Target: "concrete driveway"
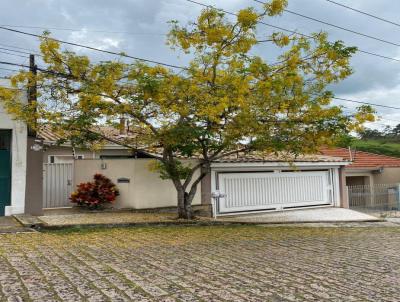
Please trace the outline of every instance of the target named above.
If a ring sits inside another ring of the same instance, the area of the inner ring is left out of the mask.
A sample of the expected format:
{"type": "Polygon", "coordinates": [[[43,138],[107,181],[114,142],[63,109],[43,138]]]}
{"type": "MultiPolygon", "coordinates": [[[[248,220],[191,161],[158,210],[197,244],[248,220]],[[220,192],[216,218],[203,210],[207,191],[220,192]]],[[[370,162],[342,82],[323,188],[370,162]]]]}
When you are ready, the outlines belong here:
{"type": "Polygon", "coordinates": [[[373,216],[353,210],[333,207],[325,207],[321,208],[303,209],[290,210],[275,212],[256,213],[230,216],[222,216],[217,219],[227,221],[267,224],[294,223],[332,223],[355,222],[377,222],[382,220],[373,216]]]}
{"type": "Polygon", "coordinates": [[[160,227],[82,230],[77,232],[66,231],[62,232],[0,235],[0,301],[219,301],[400,301],[398,286],[400,282],[400,228],[377,227],[373,228],[299,228],[244,226],[214,226],[210,227],[160,227]]]}

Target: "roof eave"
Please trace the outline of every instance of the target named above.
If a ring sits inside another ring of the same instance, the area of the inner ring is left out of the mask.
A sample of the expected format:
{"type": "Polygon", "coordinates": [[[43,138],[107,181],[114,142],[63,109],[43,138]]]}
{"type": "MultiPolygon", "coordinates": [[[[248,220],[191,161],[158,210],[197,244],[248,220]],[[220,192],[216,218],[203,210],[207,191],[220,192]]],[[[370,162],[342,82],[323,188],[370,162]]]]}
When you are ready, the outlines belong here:
{"type": "MultiPolygon", "coordinates": [[[[44,139],[43,144],[48,146],[65,147],[72,148],[73,146],[69,143],[57,144],[57,142],[55,141],[45,140],[44,139]]],[[[106,144],[108,145],[103,145],[100,149],[104,150],[105,149],[118,149],[129,150],[130,148],[115,144],[106,144]]],[[[79,146],[78,149],[80,149],[79,146]]]]}
{"type": "Polygon", "coordinates": [[[265,162],[256,161],[230,162],[226,161],[224,162],[213,162],[211,165],[212,168],[229,167],[287,167],[292,167],[290,166],[299,167],[335,167],[346,166],[351,162],[343,161],[298,161],[293,163],[281,161],[263,161],[265,162]]]}

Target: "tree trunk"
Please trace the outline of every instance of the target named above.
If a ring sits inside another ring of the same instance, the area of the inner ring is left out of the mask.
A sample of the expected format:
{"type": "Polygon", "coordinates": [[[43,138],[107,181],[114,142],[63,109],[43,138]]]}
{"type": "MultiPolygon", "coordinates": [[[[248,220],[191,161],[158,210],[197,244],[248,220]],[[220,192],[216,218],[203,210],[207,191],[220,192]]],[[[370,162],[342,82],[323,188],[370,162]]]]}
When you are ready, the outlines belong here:
{"type": "Polygon", "coordinates": [[[193,210],[191,204],[194,196],[191,196],[189,193],[182,191],[178,193],[178,218],[183,219],[193,219],[194,215],[193,210]]]}

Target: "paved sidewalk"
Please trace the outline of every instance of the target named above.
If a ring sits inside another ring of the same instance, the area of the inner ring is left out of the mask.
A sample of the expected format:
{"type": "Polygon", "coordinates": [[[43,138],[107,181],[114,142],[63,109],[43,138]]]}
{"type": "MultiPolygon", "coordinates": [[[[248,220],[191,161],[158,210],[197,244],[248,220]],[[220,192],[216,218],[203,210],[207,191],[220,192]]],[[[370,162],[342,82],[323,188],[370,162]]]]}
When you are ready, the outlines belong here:
{"type": "Polygon", "coordinates": [[[93,226],[131,226],[135,225],[138,226],[160,224],[193,224],[210,221],[210,218],[206,218],[200,217],[194,221],[180,220],[176,219],[176,213],[140,213],[129,211],[117,211],[115,212],[94,212],[78,213],[59,215],[49,215],[37,217],[38,219],[44,223],[43,228],[54,228],[76,227],[93,226]]]}
{"type": "Polygon", "coordinates": [[[325,208],[304,209],[300,209],[277,212],[256,213],[232,216],[221,216],[219,220],[233,222],[269,224],[294,223],[334,223],[357,222],[378,222],[383,220],[357,211],[354,211],[349,209],[330,207],[323,207],[325,208]]]}
{"type": "Polygon", "coordinates": [[[251,301],[255,302],[276,301],[298,302],[303,301],[361,301],[365,302],[386,301],[400,301],[398,286],[400,282],[400,227],[392,228],[295,228],[246,226],[118,228],[73,232],[60,231],[47,233],[0,235],[0,301],[46,302],[51,301],[148,301],[164,302],[181,301],[251,301]]]}
{"type": "Polygon", "coordinates": [[[141,213],[130,211],[72,213],[64,214],[47,215],[34,218],[30,216],[16,215],[16,218],[20,220],[24,225],[28,226],[31,224],[48,228],[57,228],[95,226],[137,226],[163,224],[165,225],[182,224],[210,224],[214,225],[232,223],[247,224],[277,224],[300,223],[329,223],[378,222],[383,220],[360,212],[339,208],[327,207],[323,208],[306,209],[277,212],[262,213],[230,216],[221,216],[216,219],[204,217],[198,217],[195,221],[178,220],[175,213],[141,213]],[[31,223],[32,219],[37,221],[31,223]]]}
{"type": "Polygon", "coordinates": [[[29,228],[23,227],[15,218],[7,216],[8,217],[2,216],[0,218],[0,234],[7,233],[29,232],[33,232],[33,230],[29,228]]]}

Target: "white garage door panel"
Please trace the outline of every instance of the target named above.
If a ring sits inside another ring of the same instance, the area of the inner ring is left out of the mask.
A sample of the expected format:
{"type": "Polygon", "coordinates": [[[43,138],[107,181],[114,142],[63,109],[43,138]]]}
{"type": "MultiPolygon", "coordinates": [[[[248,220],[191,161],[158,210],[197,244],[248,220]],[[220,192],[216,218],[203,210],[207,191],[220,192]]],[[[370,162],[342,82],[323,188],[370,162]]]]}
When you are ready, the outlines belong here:
{"type": "Polygon", "coordinates": [[[219,174],[219,188],[221,192],[226,194],[225,198],[220,198],[219,205],[219,213],[246,211],[268,209],[325,204],[330,203],[329,184],[329,174],[326,170],[316,172],[295,172],[273,173],[223,173],[219,174]]]}

